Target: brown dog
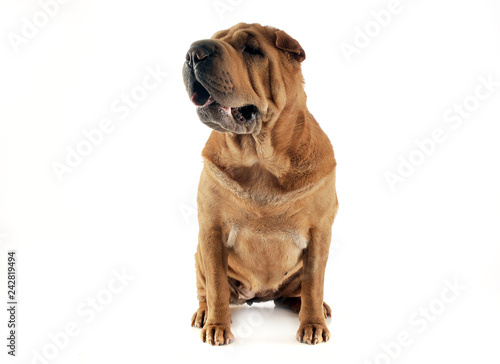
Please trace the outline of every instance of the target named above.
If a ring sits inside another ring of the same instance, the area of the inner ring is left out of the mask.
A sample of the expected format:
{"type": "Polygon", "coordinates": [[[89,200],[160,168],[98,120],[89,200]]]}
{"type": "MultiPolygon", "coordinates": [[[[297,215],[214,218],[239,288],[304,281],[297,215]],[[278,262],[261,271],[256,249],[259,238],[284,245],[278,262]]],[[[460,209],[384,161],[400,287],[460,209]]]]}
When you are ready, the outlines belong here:
{"type": "Polygon", "coordinates": [[[227,344],[232,340],[230,303],[238,304],[272,300],[279,306],[290,308],[299,313],[300,326],[296,336],[299,341],[311,344],[327,341],[330,336],[325,319],[332,312],[323,300],[324,274],[329,251],[332,226],[338,205],[335,187],[335,158],[329,139],[307,109],[301,67],[305,54],[299,43],[283,31],[267,26],[241,23],[227,30],[218,32],[210,39],[193,43],[186,56],[183,72],[186,88],[202,122],[214,129],[203,151],[204,165],[198,189],[199,241],[195,257],[199,306],[192,319],[192,326],[202,327],[201,339],[213,345],[227,344]]]}

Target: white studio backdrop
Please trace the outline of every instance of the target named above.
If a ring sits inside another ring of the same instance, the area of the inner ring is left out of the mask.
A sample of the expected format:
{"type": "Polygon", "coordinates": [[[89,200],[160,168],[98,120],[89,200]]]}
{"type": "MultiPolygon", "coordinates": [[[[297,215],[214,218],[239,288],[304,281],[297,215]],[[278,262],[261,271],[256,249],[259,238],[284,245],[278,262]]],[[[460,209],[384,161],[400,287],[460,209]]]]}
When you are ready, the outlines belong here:
{"type": "Polygon", "coordinates": [[[142,1],[10,0],[0,3],[0,271],[2,352],[2,363],[160,363],[186,359],[254,361],[269,357],[297,361],[325,358],[332,363],[441,363],[498,362],[500,333],[500,169],[498,165],[500,121],[500,3],[495,0],[260,1],[256,0],[142,1]],[[188,45],[240,22],[259,23],[284,29],[301,43],[308,56],[303,65],[309,109],[332,140],[337,160],[337,189],[340,203],[326,275],[325,300],[334,310],[328,322],[333,340],[311,347],[294,341],[299,317],[265,303],[233,308],[234,345],[214,348],[201,342],[198,330],[188,325],[197,306],[194,261],[197,233],[195,194],[202,165],[201,151],[211,131],[200,122],[184,88],[181,71],[188,45]],[[7,251],[17,251],[17,323],[16,357],[8,356],[7,251]]]}

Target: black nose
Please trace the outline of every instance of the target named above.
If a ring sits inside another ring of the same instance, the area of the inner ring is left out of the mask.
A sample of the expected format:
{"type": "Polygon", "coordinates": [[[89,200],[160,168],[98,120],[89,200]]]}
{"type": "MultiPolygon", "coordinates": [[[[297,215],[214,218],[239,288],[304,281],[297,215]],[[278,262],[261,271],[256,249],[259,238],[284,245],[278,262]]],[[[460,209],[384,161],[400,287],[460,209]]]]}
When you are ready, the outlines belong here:
{"type": "Polygon", "coordinates": [[[199,41],[192,44],[185,57],[187,62],[190,66],[194,68],[200,63],[206,60],[214,54],[215,47],[212,40],[205,40],[203,41],[199,41]]]}

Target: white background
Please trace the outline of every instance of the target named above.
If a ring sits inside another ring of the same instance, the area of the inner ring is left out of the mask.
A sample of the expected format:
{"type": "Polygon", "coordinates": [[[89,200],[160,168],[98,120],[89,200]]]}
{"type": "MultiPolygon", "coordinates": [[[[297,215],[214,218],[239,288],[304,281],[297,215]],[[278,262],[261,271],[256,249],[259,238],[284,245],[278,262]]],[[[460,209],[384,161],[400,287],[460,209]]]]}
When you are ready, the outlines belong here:
{"type": "MultiPolygon", "coordinates": [[[[6,273],[6,250],[18,250],[18,357],[12,363],[43,363],[32,358],[35,352],[54,355],[50,363],[165,363],[173,357],[254,361],[270,356],[301,361],[325,356],[330,363],[440,363],[499,362],[500,331],[500,187],[499,151],[500,86],[454,130],[442,114],[474,93],[481,77],[500,81],[500,3],[495,0],[401,0],[400,10],[349,62],[340,48],[343,41],[352,45],[358,28],[362,30],[375,18],[372,13],[386,10],[390,1],[235,1],[220,17],[211,1],[68,1],[17,52],[10,40],[13,34],[22,35],[23,17],[31,20],[42,8],[38,1],[7,0],[0,5],[0,207],[1,271],[6,273]],[[181,70],[189,44],[242,21],[273,25],[286,31],[299,41],[308,55],[303,65],[309,109],[329,136],[336,152],[340,209],[334,225],[332,247],[326,275],[325,300],[333,309],[333,318],[328,320],[332,341],[312,347],[295,342],[298,316],[266,304],[233,308],[234,344],[217,348],[201,343],[198,330],[188,325],[197,306],[194,261],[198,230],[193,202],[202,164],[200,153],[211,131],[199,121],[182,83],[181,70]],[[417,148],[414,140],[430,138],[434,129],[443,128],[447,138],[392,192],[383,174],[398,171],[399,157],[408,158],[417,148]],[[85,138],[82,131],[94,129],[108,116],[116,125],[80,164],[58,180],[52,162],[64,163],[68,146],[74,148],[85,138]],[[124,120],[110,108],[114,101],[141,84],[150,66],[170,73],[124,120]],[[109,300],[88,324],[77,309],[95,296],[109,300]],[[107,296],[106,287],[123,268],[133,278],[119,293],[107,296]],[[465,287],[451,304],[439,301],[448,279],[465,287]],[[399,350],[392,345],[396,358],[385,356],[383,347],[397,339],[401,332],[409,333],[411,344],[399,350]],[[421,326],[410,323],[419,309],[431,305],[440,313],[421,326]],[[80,334],[62,341],[55,354],[50,335],[59,336],[73,322],[80,334]]],[[[6,359],[6,298],[1,307],[1,357],[6,359]]],[[[0,274],[1,291],[6,292],[6,275],[0,274]]]]}

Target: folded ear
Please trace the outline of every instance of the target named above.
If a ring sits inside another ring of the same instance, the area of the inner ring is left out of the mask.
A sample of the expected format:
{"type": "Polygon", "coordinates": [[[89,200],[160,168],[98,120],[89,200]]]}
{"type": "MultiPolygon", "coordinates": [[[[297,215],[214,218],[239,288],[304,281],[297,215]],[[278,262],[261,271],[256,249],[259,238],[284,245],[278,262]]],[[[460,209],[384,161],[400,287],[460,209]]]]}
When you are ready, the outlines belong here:
{"type": "Polygon", "coordinates": [[[281,30],[278,30],[275,32],[277,37],[276,40],[276,46],[280,49],[290,52],[293,57],[299,62],[304,61],[306,57],[305,52],[300,45],[298,41],[293,38],[285,32],[281,30]]]}

